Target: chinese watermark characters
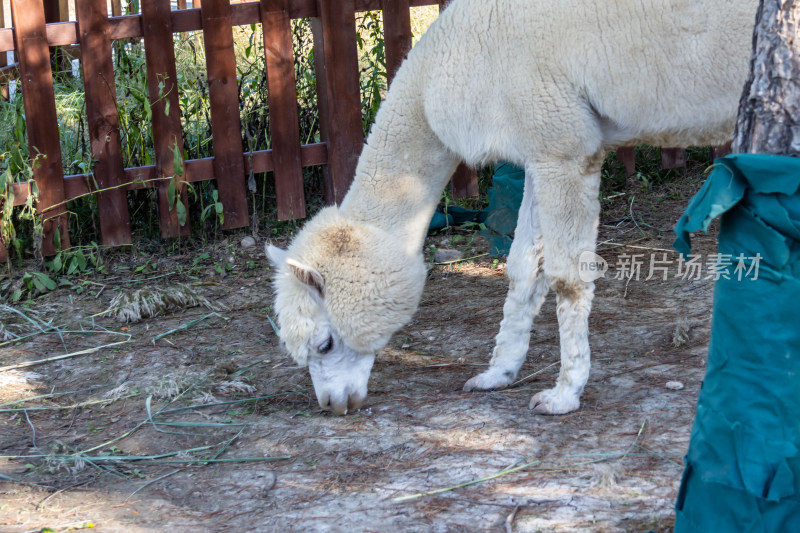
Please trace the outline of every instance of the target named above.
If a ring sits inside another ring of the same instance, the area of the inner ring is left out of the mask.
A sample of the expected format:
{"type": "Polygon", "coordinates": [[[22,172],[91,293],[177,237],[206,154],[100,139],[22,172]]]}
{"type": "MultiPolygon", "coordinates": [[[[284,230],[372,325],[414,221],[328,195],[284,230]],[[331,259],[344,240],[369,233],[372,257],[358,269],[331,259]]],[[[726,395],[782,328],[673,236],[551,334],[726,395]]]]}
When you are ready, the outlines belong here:
{"type": "Polygon", "coordinates": [[[679,255],[672,257],[667,252],[651,254],[635,254],[621,253],[612,267],[600,256],[592,252],[582,252],[579,261],[579,275],[582,281],[589,282],[604,277],[610,269],[609,277],[617,280],[638,281],[678,279],[689,281],[708,280],[716,281],[720,279],[741,281],[746,280],[757,280],[762,257],[759,252],[754,256],[714,253],[704,257],[699,254],[679,255]]]}

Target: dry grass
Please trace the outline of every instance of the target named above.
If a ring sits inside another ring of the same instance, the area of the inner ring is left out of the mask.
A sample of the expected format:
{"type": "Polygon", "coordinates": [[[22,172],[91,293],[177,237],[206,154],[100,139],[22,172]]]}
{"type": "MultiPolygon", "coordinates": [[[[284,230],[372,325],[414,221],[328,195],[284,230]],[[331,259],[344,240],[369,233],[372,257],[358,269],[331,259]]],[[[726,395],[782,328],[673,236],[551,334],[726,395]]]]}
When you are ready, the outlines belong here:
{"type": "Polygon", "coordinates": [[[184,285],[177,285],[168,287],[146,287],[141,289],[129,290],[121,293],[112,300],[107,310],[101,314],[110,316],[122,323],[136,323],[145,318],[152,318],[198,306],[202,306],[212,310],[218,310],[218,306],[213,305],[207,298],[188,286],[184,285]]]}

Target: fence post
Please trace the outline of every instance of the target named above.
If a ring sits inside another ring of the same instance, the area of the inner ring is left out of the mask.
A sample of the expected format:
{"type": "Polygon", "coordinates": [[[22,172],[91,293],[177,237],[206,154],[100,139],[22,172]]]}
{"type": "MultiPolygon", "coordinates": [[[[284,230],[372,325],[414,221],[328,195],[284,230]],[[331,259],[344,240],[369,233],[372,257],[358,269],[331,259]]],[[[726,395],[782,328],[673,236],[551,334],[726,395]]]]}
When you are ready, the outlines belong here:
{"type": "MultiPolygon", "coordinates": [[[[7,101],[9,98],[9,92],[7,80],[0,75],[0,98],[7,101]]],[[[6,262],[8,259],[6,247],[0,239],[0,263],[6,262]]],[[[7,56],[6,52],[0,52],[0,70],[7,65],[7,56]]],[[[5,28],[5,19],[3,6],[0,3],[0,28],[5,28]]]]}
{"type": "Polygon", "coordinates": [[[629,146],[617,148],[616,153],[617,158],[624,165],[626,177],[629,177],[636,173],[635,158],[635,147],[629,146]]]}
{"type": "Polygon", "coordinates": [[[189,234],[187,189],[182,179],[174,175],[175,151],[183,164],[183,147],[178,95],[177,79],[170,7],[170,0],[141,0],[142,21],[147,69],[148,89],[152,112],[152,123],[155,152],[157,178],[166,178],[175,176],[175,189],[184,205],[187,217],[184,225],[180,226],[177,215],[178,208],[177,201],[171,206],[168,192],[170,180],[164,180],[158,187],[160,225],[162,237],[166,238],[189,234]]]}
{"type": "Polygon", "coordinates": [[[111,45],[106,0],[81,0],[76,3],[76,16],[78,23],[87,117],[92,156],[95,161],[94,176],[100,191],[97,200],[101,236],[103,244],[113,246],[131,243],[130,221],[126,191],[121,186],[125,179],[121,146],[111,45]]]}
{"type": "Polygon", "coordinates": [[[326,143],[328,151],[328,163],[323,169],[325,181],[325,198],[327,203],[339,203],[344,197],[354,176],[356,166],[363,144],[360,91],[355,22],[355,0],[317,0],[317,17],[312,18],[315,64],[316,69],[321,140],[326,143]]]}
{"type": "MultiPolygon", "coordinates": [[[[9,79],[2,75],[2,68],[7,66],[8,63],[7,58],[7,52],[0,52],[0,98],[8,102],[9,98],[9,79]]],[[[0,4],[0,28],[6,28],[4,10],[0,4]]],[[[0,250],[0,260],[2,260],[2,250],[0,250]]]]}
{"type": "Polygon", "coordinates": [[[65,202],[63,172],[52,73],[46,33],[43,3],[39,0],[12,0],[11,7],[14,29],[16,55],[19,63],[28,138],[34,178],[39,192],[37,211],[43,218],[42,251],[43,256],[52,256],[58,251],[54,240],[55,232],[59,231],[60,245],[62,249],[70,248],[68,222],[65,202]]]}
{"type": "Polygon", "coordinates": [[[712,146],[710,149],[711,162],[713,163],[715,159],[726,156],[732,153],[732,144],[733,143],[729,142],[725,144],[718,146],[712,146]]]}
{"type": "Polygon", "coordinates": [[[274,166],[274,174],[279,220],[305,218],[306,210],[304,194],[300,137],[297,108],[297,94],[292,43],[291,24],[288,0],[262,0],[260,5],[267,75],[271,135],[274,166]]]}
{"type": "Polygon", "coordinates": [[[248,225],[248,213],[239,108],[236,65],[230,2],[208,2],[202,6],[201,14],[208,78],[212,133],[214,152],[214,172],[220,201],[223,206],[224,217],[223,228],[228,229],[243,227],[248,225]]]}
{"type": "Polygon", "coordinates": [[[668,169],[682,167],[686,167],[687,155],[685,148],[664,148],[662,147],[660,151],[661,153],[661,169],[668,169]]]}
{"type": "Polygon", "coordinates": [[[387,77],[391,81],[411,48],[412,42],[412,37],[409,0],[383,0],[383,19],[387,77]]]}
{"type": "MultiPolygon", "coordinates": [[[[69,4],[68,0],[43,0],[45,17],[46,23],[54,23],[69,21],[69,4]]],[[[52,64],[54,73],[60,76],[71,76],[71,59],[65,48],[58,47],[50,50],[52,64]]]]}
{"type": "MultiPolygon", "coordinates": [[[[473,197],[479,195],[479,186],[478,182],[477,171],[471,168],[462,162],[456,170],[451,179],[451,187],[452,193],[455,198],[473,197]]],[[[439,5],[440,13],[451,0],[440,0],[439,5]]]]}

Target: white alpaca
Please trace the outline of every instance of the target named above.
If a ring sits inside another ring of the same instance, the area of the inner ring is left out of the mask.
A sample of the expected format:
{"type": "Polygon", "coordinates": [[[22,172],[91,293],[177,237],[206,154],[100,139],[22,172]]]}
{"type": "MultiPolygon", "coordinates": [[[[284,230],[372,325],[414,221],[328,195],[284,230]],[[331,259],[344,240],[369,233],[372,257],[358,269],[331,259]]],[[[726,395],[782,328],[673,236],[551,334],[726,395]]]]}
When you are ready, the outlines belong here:
{"type": "Polygon", "coordinates": [[[751,0],[559,0],[555,2],[528,0],[455,0],[435,21],[398,72],[361,154],[354,182],[340,207],[326,207],[300,232],[286,251],[270,246],[267,252],[278,271],[275,281],[277,311],[282,340],[298,364],[308,364],[320,406],[340,414],[361,406],[376,352],[413,316],[423,289],[425,274],[422,249],[427,227],[441,193],[460,159],[477,166],[501,159],[525,166],[526,180],[519,220],[508,260],[509,290],[489,369],[466,382],[465,390],[498,389],[512,384],[527,354],[533,320],[551,287],[556,291],[561,349],[561,370],[555,387],[536,394],[529,404],[536,413],[559,414],[576,410],[590,371],[588,319],[595,286],[578,278],[579,255],[595,249],[599,207],[600,166],[608,149],[644,143],[675,147],[724,143],[731,137],[748,61],[756,4],[751,0]]]}

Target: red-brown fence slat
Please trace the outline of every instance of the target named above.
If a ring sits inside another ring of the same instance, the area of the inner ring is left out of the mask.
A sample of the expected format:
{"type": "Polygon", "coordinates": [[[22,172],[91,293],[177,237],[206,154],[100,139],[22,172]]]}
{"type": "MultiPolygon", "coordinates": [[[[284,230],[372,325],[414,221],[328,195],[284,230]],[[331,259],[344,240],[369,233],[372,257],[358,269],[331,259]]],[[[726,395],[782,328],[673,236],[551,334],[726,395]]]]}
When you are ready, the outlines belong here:
{"type": "Polygon", "coordinates": [[[275,185],[277,200],[278,220],[305,218],[306,214],[301,159],[301,149],[297,107],[297,96],[291,28],[289,12],[289,0],[261,0],[261,14],[267,76],[271,142],[273,153],[275,185]]]}
{"type": "MultiPolygon", "coordinates": [[[[0,75],[0,97],[7,102],[9,99],[9,89],[8,80],[4,77],[0,75]]],[[[0,70],[1,70],[8,65],[7,56],[7,52],[0,52],[0,70]]],[[[6,28],[4,9],[0,9],[0,28],[6,28]]],[[[0,262],[4,260],[5,255],[3,250],[0,250],[0,262]]]]}
{"type": "Polygon", "coordinates": [[[629,146],[621,147],[616,150],[617,159],[624,165],[626,177],[632,176],[636,172],[635,157],[635,147],[629,146]]]}
{"type": "MultiPolygon", "coordinates": [[[[454,198],[458,198],[473,197],[479,195],[479,186],[478,182],[477,171],[471,168],[462,162],[456,170],[451,179],[451,190],[454,198]]],[[[450,2],[450,0],[439,0],[439,7],[440,13],[450,2]]]]}
{"type": "Polygon", "coordinates": [[[16,55],[19,63],[29,147],[33,165],[33,173],[39,192],[37,210],[43,218],[43,230],[42,253],[46,256],[54,256],[57,250],[53,239],[55,231],[59,230],[61,248],[69,248],[68,222],[65,203],[62,162],[58,133],[58,124],[49,52],[45,31],[44,9],[40,0],[14,0],[10,5],[15,29],[16,55]]]}
{"type": "Polygon", "coordinates": [[[661,148],[661,167],[664,169],[669,169],[682,167],[686,167],[687,155],[685,148],[661,148]]]}
{"type": "MultiPolygon", "coordinates": [[[[7,101],[9,99],[8,84],[5,80],[0,77],[0,98],[7,101]]],[[[8,259],[7,250],[0,238],[0,263],[5,263],[8,259]]],[[[4,52],[0,52],[0,70],[7,65],[7,54],[4,52]]],[[[4,9],[0,5],[0,27],[5,27],[5,22],[4,9]]]]}
{"type": "Polygon", "coordinates": [[[731,142],[726,143],[726,144],[718,146],[712,146],[710,149],[711,160],[713,164],[713,161],[717,158],[724,157],[732,153],[732,149],[731,142]]]}
{"type": "Polygon", "coordinates": [[[162,236],[166,238],[189,234],[187,190],[181,179],[175,175],[173,161],[173,150],[177,150],[182,160],[183,148],[175,58],[169,0],[141,0],[142,18],[147,69],[148,89],[152,112],[152,123],[157,174],[157,178],[174,177],[180,197],[186,207],[187,219],[185,225],[181,227],[177,217],[177,205],[170,206],[168,198],[169,179],[158,186],[160,227],[162,236]]]}
{"type": "Polygon", "coordinates": [[[451,190],[454,198],[465,198],[478,196],[479,190],[477,171],[462,162],[457,168],[451,179],[451,190]]]}
{"type": "MultiPolygon", "coordinates": [[[[69,21],[69,5],[67,0],[43,0],[46,23],[57,23],[69,21]]],[[[50,49],[51,60],[54,71],[62,75],[64,74],[71,75],[71,67],[70,58],[66,49],[61,48],[50,49]]]]}
{"type": "Polygon", "coordinates": [[[344,197],[352,181],[363,144],[358,60],[356,38],[354,0],[318,0],[318,16],[311,19],[314,38],[314,53],[316,69],[321,140],[328,144],[328,163],[323,170],[325,181],[325,198],[328,203],[339,203],[344,197]]]}
{"type": "Polygon", "coordinates": [[[206,3],[202,8],[202,21],[208,80],[214,157],[213,166],[220,201],[223,205],[224,219],[222,227],[228,229],[243,227],[248,225],[248,213],[239,109],[236,63],[231,17],[231,8],[228,2],[217,1],[206,3]]]}
{"type": "Polygon", "coordinates": [[[103,244],[112,246],[131,243],[130,221],[126,191],[122,186],[125,176],[121,145],[111,43],[109,36],[108,17],[106,0],[82,0],[76,3],[76,15],[78,20],[88,129],[93,157],[95,161],[94,176],[101,193],[97,195],[97,202],[101,236],[103,244]]]}
{"type": "Polygon", "coordinates": [[[67,0],[43,0],[45,19],[48,22],[61,22],[69,20],[69,5],[67,0]]]}
{"type": "Polygon", "coordinates": [[[412,35],[409,0],[383,0],[383,13],[384,35],[387,77],[390,82],[410,50],[412,43],[412,35]]]}

